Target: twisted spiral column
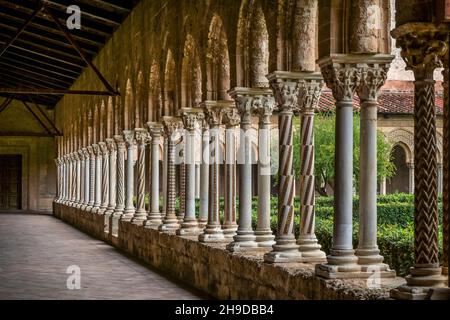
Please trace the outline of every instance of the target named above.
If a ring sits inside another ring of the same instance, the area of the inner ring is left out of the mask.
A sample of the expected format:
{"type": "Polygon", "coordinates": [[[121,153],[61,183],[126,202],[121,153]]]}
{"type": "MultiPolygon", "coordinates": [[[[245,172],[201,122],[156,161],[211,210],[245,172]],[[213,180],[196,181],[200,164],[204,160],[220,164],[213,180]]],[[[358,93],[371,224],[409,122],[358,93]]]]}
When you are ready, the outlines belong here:
{"type": "Polygon", "coordinates": [[[158,230],[164,232],[173,232],[180,228],[180,224],[175,211],[176,192],[175,161],[175,142],[178,137],[179,132],[182,128],[182,124],[181,119],[174,117],[164,116],[163,119],[164,130],[167,137],[167,177],[165,206],[166,206],[163,222],[159,227],[158,230]]]}
{"type": "Polygon", "coordinates": [[[137,207],[132,222],[138,225],[143,225],[147,217],[147,213],[145,209],[145,158],[146,146],[150,140],[149,132],[145,129],[137,128],[135,131],[135,138],[137,142],[138,152],[137,170],[138,170],[137,182],[138,186],[137,193],[137,207]]]}
{"type": "Polygon", "coordinates": [[[179,165],[180,170],[179,191],[180,206],[180,210],[177,215],[180,225],[183,221],[185,216],[186,208],[186,159],[187,135],[185,132],[182,136],[180,144],[182,144],[180,152],[181,163],[179,165]]]}
{"type": "Polygon", "coordinates": [[[106,139],[107,149],[108,147],[109,161],[109,201],[105,215],[112,215],[116,206],[116,199],[117,177],[117,148],[114,139],[106,139]]]}
{"type": "Polygon", "coordinates": [[[100,208],[101,203],[102,199],[102,166],[102,156],[99,144],[94,144],[93,146],[95,157],[95,199],[93,208],[92,208],[91,212],[96,213],[97,213],[100,208]]]}
{"type": "Polygon", "coordinates": [[[297,104],[298,94],[298,84],[301,74],[289,72],[276,72],[269,75],[268,78],[274,94],[278,108],[279,136],[279,180],[278,203],[278,215],[277,232],[275,240],[276,242],[273,246],[273,250],[264,256],[264,260],[269,263],[280,262],[300,262],[302,257],[297,245],[294,233],[294,209],[295,179],[293,169],[293,111],[297,104]]]}
{"type": "Polygon", "coordinates": [[[122,135],[115,135],[114,138],[117,148],[117,168],[116,175],[117,173],[116,192],[116,204],[113,215],[111,216],[110,223],[110,235],[117,235],[118,229],[118,221],[122,216],[124,212],[125,204],[125,162],[126,146],[125,141],[122,135]]]}
{"type": "Polygon", "coordinates": [[[99,209],[97,213],[100,214],[104,214],[106,211],[108,206],[109,198],[109,151],[105,142],[100,142],[99,144],[100,150],[100,154],[102,158],[102,178],[101,191],[102,195],[100,208],[99,209]]]}

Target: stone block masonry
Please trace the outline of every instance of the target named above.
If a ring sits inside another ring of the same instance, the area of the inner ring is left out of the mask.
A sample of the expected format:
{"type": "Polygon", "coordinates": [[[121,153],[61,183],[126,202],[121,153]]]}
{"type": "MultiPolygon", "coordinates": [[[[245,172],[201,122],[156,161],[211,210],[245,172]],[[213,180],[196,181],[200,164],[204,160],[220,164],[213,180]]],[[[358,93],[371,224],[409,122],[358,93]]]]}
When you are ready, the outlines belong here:
{"type": "Polygon", "coordinates": [[[225,249],[226,243],[200,243],[196,237],[184,237],[169,233],[164,233],[125,221],[120,221],[117,238],[104,231],[104,215],[88,212],[61,204],[54,203],[54,215],[60,219],[89,234],[94,237],[102,240],[150,265],[218,299],[291,299],[304,300],[308,299],[321,300],[345,300],[385,299],[389,298],[389,291],[405,280],[398,278],[381,280],[381,288],[367,288],[366,280],[359,279],[331,280],[315,276],[313,264],[295,263],[273,264],[264,263],[263,252],[248,252],[232,253],[225,249]]]}

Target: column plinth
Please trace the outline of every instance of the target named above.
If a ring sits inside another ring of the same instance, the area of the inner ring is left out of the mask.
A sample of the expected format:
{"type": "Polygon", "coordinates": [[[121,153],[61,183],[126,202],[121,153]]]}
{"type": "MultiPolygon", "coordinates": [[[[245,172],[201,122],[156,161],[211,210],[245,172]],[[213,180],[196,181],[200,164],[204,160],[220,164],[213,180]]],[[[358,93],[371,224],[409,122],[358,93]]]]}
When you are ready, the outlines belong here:
{"type": "Polygon", "coordinates": [[[93,146],[89,146],[88,145],[87,150],[89,154],[89,201],[87,206],[85,210],[88,212],[90,212],[94,206],[95,196],[95,156],[93,146]]]}
{"type": "Polygon", "coordinates": [[[160,154],[160,149],[161,137],[163,133],[163,128],[162,124],[154,122],[148,122],[147,124],[151,137],[151,181],[150,212],[148,213],[147,220],[145,223],[145,227],[152,229],[157,229],[162,223],[162,219],[163,217],[160,211],[159,204],[159,176],[160,172],[159,168],[160,154]]]}

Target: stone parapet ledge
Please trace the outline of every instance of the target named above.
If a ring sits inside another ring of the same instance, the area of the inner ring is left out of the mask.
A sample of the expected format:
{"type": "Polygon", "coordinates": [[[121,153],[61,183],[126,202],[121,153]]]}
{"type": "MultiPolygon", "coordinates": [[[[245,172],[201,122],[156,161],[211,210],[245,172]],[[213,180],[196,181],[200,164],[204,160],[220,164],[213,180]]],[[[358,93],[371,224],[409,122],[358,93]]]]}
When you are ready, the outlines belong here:
{"type": "Polygon", "coordinates": [[[54,215],[62,220],[99,239],[103,240],[154,267],[218,299],[283,299],[346,300],[389,299],[389,291],[404,282],[404,278],[382,279],[379,288],[367,288],[366,281],[361,279],[329,280],[318,277],[314,274],[314,265],[298,263],[268,264],[263,262],[263,252],[229,253],[224,243],[199,243],[197,237],[179,236],[169,233],[163,233],[124,221],[120,221],[118,237],[112,237],[104,232],[104,216],[85,212],[79,209],[59,204],[54,202],[54,215]]]}

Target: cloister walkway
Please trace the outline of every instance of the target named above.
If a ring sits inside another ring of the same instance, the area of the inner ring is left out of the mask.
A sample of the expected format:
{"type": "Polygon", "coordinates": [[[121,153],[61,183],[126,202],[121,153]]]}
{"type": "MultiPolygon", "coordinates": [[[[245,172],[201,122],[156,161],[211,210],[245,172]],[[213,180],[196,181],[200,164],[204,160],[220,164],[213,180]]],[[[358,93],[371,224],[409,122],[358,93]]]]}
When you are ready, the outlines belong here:
{"type": "Polygon", "coordinates": [[[166,277],[129,258],[110,246],[99,240],[94,239],[50,215],[43,215],[16,213],[0,213],[0,299],[198,299],[206,297],[166,277]],[[81,275],[80,290],[71,290],[67,289],[67,280],[72,274],[66,273],[69,266],[79,266],[81,275]]]}

